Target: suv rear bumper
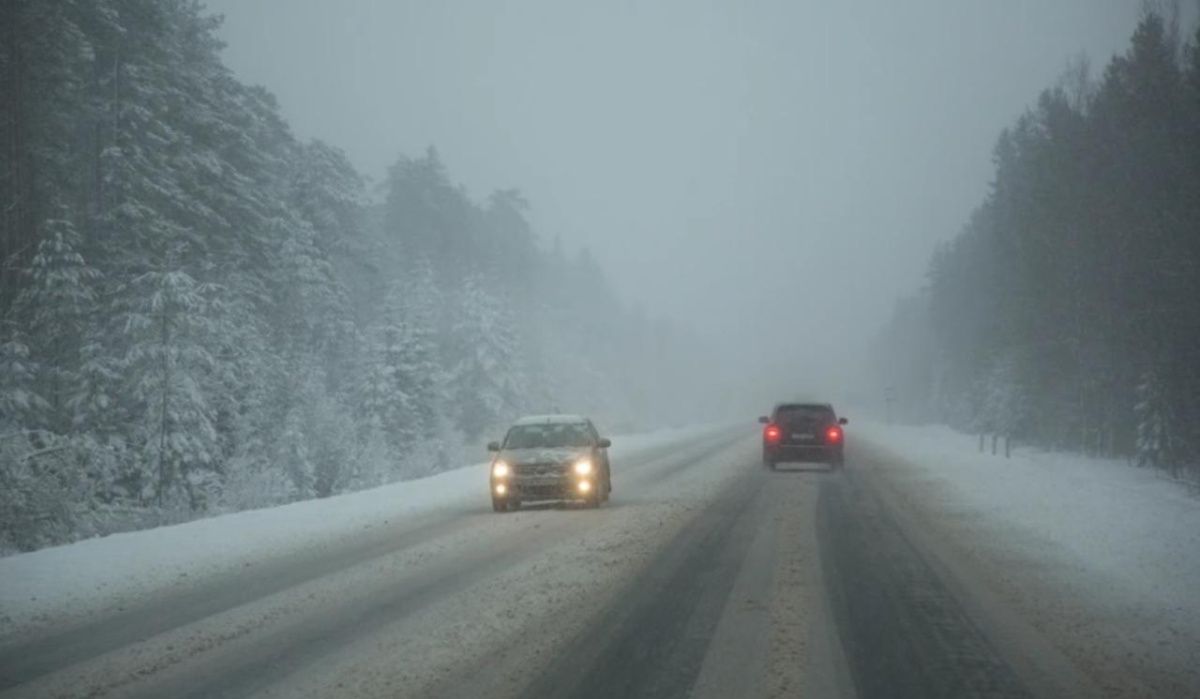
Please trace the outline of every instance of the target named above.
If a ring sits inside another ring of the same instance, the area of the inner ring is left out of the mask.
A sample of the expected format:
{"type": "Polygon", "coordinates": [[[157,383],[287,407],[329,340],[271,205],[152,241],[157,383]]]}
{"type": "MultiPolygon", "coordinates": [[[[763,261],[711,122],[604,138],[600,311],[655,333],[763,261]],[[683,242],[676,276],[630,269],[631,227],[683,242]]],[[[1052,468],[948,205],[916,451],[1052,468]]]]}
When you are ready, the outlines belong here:
{"type": "Polygon", "coordinates": [[[843,446],[778,444],[771,446],[764,445],[763,453],[765,461],[774,462],[801,462],[838,463],[842,462],[843,446]]]}

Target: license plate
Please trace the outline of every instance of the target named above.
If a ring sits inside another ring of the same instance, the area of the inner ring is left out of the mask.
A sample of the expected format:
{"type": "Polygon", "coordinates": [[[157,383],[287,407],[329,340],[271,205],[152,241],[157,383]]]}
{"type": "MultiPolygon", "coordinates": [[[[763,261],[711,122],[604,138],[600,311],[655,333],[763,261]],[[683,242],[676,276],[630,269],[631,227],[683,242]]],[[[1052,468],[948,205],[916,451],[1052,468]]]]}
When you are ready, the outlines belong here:
{"type": "Polygon", "coordinates": [[[521,485],[537,487],[556,486],[560,484],[560,479],[556,476],[544,477],[538,477],[526,478],[521,480],[521,485]]]}
{"type": "Polygon", "coordinates": [[[809,433],[792,433],[792,440],[812,440],[814,437],[814,435],[809,433]]]}

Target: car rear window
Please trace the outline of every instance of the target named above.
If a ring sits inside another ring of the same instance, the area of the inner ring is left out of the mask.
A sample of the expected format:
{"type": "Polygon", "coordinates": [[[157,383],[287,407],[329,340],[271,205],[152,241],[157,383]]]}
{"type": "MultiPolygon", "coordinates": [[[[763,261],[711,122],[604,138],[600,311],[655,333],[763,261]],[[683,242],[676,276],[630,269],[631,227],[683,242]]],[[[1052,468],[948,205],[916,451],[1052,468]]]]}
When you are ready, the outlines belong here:
{"type": "Polygon", "coordinates": [[[776,412],[776,419],[781,422],[791,423],[800,422],[830,422],[834,420],[834,412],[828,406],[814,405],[790,405],[779,407],[776,412]]]}

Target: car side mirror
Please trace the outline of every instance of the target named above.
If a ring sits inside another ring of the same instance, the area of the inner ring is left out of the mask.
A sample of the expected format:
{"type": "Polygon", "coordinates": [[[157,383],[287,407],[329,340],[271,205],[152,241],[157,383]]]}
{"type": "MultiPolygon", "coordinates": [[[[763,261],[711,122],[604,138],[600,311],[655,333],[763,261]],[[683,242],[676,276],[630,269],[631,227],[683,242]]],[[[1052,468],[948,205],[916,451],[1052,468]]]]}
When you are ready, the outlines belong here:
{"type": "Polygon", "coordinates": [[[770,420],[769,417],[765,416],[760,416],[757,421],[761,424],[769,424],[770,420]]]}
{"type": "Polygon", "coordinates": [[[611,447],[612,443],[610,439],[606,438],[601,438],[597,443],[598,448],[606,448],[611,447]]]}
{"type": "Polygon", "coordinates": [[[487,449],[490,452],[498,452],[501,450],[500,443],[496,441],[488,442],[487,449]]]}
{"type": "Polygon", "coordinates": [[[848,419],[844,417],[841,417],[838,421],[840,425],[844,425],[848,424],[848,419]]]}

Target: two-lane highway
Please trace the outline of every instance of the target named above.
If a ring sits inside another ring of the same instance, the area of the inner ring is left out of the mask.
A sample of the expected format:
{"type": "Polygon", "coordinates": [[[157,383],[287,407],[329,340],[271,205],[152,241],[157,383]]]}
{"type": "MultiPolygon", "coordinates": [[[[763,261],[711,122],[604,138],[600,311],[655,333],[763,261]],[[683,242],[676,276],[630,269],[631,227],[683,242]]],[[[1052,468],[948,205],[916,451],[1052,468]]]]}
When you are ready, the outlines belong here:
{"type": "Polygon", "coordinates": [[[398,520],[367,532],[352,546],[265,561],[244,573],[174,594],[168,589],[118,613],[69,628],[7,640],[0,652],[4,696],[279,697],[727,697],[731,696],[936,697],[1060,695],[1077,680],[1048,684],[1012,645],[1012,635],[995,634],[964,583],[893,509],[865,466],[887,457],[851,441],[844,471],[796,467],[770,472],[759,464],[757,433],[741,427],[720,429],[614,461],[614,500],[598,510],[554,506],[497,515],[487,509],[485,482],[476,508],[398,520]]]}

